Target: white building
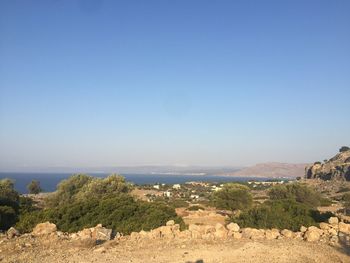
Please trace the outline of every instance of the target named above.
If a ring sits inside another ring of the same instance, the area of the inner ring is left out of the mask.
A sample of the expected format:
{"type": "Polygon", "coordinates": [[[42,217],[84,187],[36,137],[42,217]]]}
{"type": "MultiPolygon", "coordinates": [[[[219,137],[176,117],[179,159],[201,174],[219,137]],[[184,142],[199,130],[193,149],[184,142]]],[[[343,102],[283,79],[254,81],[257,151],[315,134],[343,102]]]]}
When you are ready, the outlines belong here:
{"type": "Polygon", "coordinates": [[[166,197],[170,198],[172,195],[173,194],[169,191],[165,191],[164,193],[163,191],[163,195],[166,197]]]}
{"type": "Polygon", "coordinates": [[[181,187],[181,185],[179,184],[174,184],[173,187],[173,189],[180,189],[181,187]]]}
{"type": "Polygon", "coordinates": [[[160,185],[155,185],[152,187],[159,190],[160,189],[160,185]]]}

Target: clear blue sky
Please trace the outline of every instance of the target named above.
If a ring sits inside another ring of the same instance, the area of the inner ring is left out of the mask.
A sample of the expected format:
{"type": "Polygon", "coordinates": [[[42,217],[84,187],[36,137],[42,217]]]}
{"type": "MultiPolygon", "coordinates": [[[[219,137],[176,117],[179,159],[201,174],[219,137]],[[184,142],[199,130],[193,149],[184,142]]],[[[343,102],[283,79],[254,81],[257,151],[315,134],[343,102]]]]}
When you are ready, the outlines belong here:
{"type": "Polygon", "coordinates": [[[239,1],[212,1],[194,0],[172,1],[86,1],[60,0],[30,1],[0,0],[0,171],[23,167],[135,165],[152,164],[212,165],[246,165],[269,161],[294,162],[311,162],[325,159],[336,153],[339,147],[350,143],[350,0],[239,1]]]}

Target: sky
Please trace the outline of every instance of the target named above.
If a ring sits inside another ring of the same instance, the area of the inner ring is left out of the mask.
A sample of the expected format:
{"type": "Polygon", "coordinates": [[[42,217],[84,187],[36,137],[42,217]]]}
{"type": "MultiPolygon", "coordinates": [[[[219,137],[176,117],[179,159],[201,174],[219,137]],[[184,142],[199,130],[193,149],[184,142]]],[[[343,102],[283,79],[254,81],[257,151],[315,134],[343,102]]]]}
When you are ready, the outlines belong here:
{"type": "Polygon", "coordinates": [[[160,165],[244,166],[264,162],[306,163],[326,159],[336,154],[341,145],[350,145],[350,0],[243,1],[167,0],[129,1],[56,0],[34,1],[0,0],[0,171],[65,166],[70,167],[160,165]]]}

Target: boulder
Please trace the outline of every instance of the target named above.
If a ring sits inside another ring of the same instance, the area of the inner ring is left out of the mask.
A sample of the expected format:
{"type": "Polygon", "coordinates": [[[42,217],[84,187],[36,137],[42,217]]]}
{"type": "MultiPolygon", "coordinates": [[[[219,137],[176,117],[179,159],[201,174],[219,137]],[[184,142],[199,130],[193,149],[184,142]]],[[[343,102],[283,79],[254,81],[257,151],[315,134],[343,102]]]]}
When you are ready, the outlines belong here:
{"type": "Polygon", "coordinates": [[[20,236],[20,234],[18,230],[13,227],[11,227],[6,233],[8,239],[11,239],[15,237],[20,236]]]}
{"type": "Polygon", "coordinates": [[[175,225],[175,221],[174,220],[170,220],[166,222],[166,226],[171,226],[175,225]]]}
{"type": "Polygon", "coordinates": [[[331,217],[328,219],[328,223],[332,225],[335,225],[339,223],[339,219],[336,217],[331,217]]]}
{"type": "Polygon", "coordinates": [[[57,231],[57,228],[55,224],[48,222],[44,222],[46,223],[41,223],[36,225],[32,232],[32,235],[36,236],[47,235],[53,233],[57,231]]]}
{"type": "Polygon", "coordinates": [[[266,230],[265,233],[265,238],[268,240],[277,239],[280,235],[279,230],[277,229],[272,229],[270,230],[266,230]]]}
{"type": "Polygon", "coordinates": [[[242,238],[242,234],[239,232],[233,232],[233,236],[232,234],[233,239],[241,239],[242,238]]]}
{"type": "Polygon", "coordinates": [[[215,228],[216,230],[220,230],[225,229],[224,225],[220,224],[222,223],[217,223],[215,226],[215,228]]]}
{"type": "Polygon", "coordinates": [[[192,230],[191,233],[191,238],[196,239],[201,239],[202,237],[202,233],[201,232],[196,230],[192,230]]]}
{"type": "Polygon", "coordinates": [[[174,234],[172,228],[172,226],[163,226],[159,228],[160,230],[160,236],[164,238],[174,238],[174,234]]]}
{"type": "Polygon", "coordinates": [[[78,232],[77,233],[78,238],[82,240],[87,239],[92,239],[92,233],[91,229],[85,228],[87,229],[84,229],[78,232]]]}
{"type": "Polygon", "coordinates": [[[305,240],[309,242],[319,241],[318,240],[320,239],[320,235],[319,231],[312,229],[311,230],[307,230],[304,235],[305,240]]]}
{"type": "Polygon", "coordinates": [[[242,237],[244,238],[253,239],[251,240],[256,240],[265,238],[265,232],[264,230],[260,230],[252,228],[243,228],[242,231],[242,237]]]}
{"type": "Polygon", "coordinates": [[[319,224],[320,228],[320,229],[325,230],[329,230],[331,227],[331,225],[323,222],[322,222],[319,224]]]}
{"type": "Polygon", "coordinates": [[[104,241],[111,240],[112,238],[112,229],[108,229],[101,226],[103,225],[100,224],[95,227],[91,229],[91,234],[93,239],[94,238],[97,240],[104,241]]]}
{"type": "Polygon", "coordinates": [[[214,233],[216,230],[216,228],[214,226],[210,225],[206,225],[204,228],[204,233],[206,234],[210,233],[214,233]]]}
{"type": "Polygon", "coordinates": [[[177,235],[178,238],[183,239],[188,239],[192,237],[192,235],[191,231],[187,230],[186,230],[179,232],[177,235]]]}
{"type": "Polygon", "coordinates": [[[215,238],[220,239],[226,239],[228,235],[228,231],[224,228],[220,228],[222,229],[217,229],[214,233],[215,238]]]}
{"type": "Polygon", "coordinates": [[[350,234],[350,224],[342,223],[344,222],[339,222],[339,232],[345,233],[346,234],[350,234]]]}
{"type": "Polygon", "coordinates": [[[239,232],[240,228],[238,224],[236,223],[231,223],[227,225],[226,228],[230,231],[235,232],[239,232]]]}
{"type": "Polygon", "coordinates": [[[307,231],[307,228],[305,226],[301,226],[300,228],[300,232],[304,232],[303,233],[307,231]]]}
{"type": "Polygon", "coordinates": [[[287,229],[283,229],[281,232],[281,234],[285,237],[289,238],[293,238],[293,232],[287,229]]]}

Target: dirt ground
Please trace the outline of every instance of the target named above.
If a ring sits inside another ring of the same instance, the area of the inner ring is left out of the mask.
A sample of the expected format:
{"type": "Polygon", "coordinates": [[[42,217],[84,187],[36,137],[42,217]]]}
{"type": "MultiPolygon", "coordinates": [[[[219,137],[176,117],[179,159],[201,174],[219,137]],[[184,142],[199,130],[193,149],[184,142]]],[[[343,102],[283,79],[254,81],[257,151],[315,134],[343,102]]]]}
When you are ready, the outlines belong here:
{"type": "Polygon", "coordinates": [[[349,252],[341,248],[335,248],[325,244],[285,239],[266,241],[237,240],[227,241],[219,241],[187,240],[183,241],[171,240],[154,240],[146,242],[128,241],[116,242],[118,241],[109,241],[96,247],[81,247],[67,240],[59,240],[55,241],[42,239],[32,239],[30,241],[25,240],[12,240],[0,243],[0,262],[23,263],[28,263],[35,262],[39,263],[46,262],[54,263],[63,262],[96,262],[141,263],[150,262],[173,263],[207,263],[264,262],[268,263],[297,262],[304,263],[313,262],[317,263],[350,262],[350,256],[349,252]]]}

